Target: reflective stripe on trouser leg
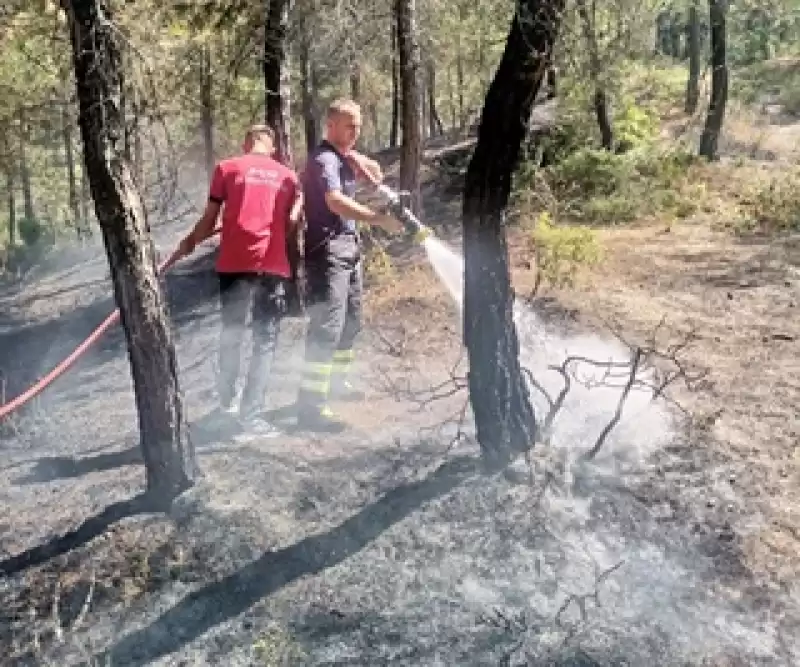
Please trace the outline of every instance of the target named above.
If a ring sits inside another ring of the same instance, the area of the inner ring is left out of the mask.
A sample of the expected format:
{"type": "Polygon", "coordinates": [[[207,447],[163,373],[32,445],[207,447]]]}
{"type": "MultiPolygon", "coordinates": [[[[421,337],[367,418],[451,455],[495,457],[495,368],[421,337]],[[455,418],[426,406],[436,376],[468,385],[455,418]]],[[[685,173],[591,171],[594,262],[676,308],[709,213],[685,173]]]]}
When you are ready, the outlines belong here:
{"type": "Polygon", "coordinates": [[[354,352],[351,348],[347,350],[335,350],[333,357],[332,372],[335,377],[335,380],[344,380],[349,373],[354,359],[354,352]]]}

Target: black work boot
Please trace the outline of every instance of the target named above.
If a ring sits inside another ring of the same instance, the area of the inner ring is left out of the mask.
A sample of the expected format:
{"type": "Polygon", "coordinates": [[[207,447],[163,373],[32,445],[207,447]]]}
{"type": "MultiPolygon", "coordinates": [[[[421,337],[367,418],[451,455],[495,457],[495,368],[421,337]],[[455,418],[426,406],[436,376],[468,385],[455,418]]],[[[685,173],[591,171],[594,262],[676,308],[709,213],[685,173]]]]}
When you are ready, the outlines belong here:
{"type": "Polygon", "coordinates": [[[346,427],[344,423],[336,417],[334,413],[326,405],[318,406],[314,405],[298,404],[297,421],[298,428],[314,432],[327,433],[341,433],[346,427]]]}

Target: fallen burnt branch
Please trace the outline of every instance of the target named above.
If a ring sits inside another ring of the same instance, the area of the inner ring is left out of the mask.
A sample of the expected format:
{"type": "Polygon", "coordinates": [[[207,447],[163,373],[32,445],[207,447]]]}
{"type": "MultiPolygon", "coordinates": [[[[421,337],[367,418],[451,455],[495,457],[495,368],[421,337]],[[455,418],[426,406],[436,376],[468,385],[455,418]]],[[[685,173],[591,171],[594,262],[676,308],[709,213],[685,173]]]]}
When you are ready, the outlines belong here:
{"type": "Polygon", "coordinates": [[[393,378],[391,372],[385,368],[380,369],[383,382],[383,390],[398,400],[403,400],[415,404],[418,411],[426,410],[433,403],[459,395],[467,389],[468,383],[466,374],[457,372],[463,361],[463,351],[448,372],[448,378],[424,388],[413,388],[410,377],[406,376],[400,380],[393,378]]]}
{"type": "Polygon", "coordinates": [[[659,344],[659,336],[665,329],[665,319],[662,319],[642,346],[628,341],[616,325],[608,324],[608,328],[629,351],[629,361],[600,360],[578,355],[569,355],[560,364],[547,366],[547,370],[559,373],[563,385],[554,397],[527,367],[523,370],[532,388],[539,392],[547,403],[547,413],[542,421],[541,440],[550,445],[554,423],[575,385],[579,384],[589,390],[597,388],[620,389],[620,395],[614,413],[603,428],[593,444],[583,456],[583,460],[592,460],[601,451],[611,433],[621,420],[625,405],[633,391],[649,393],[651,401],[663,399],[686,414],[687,410],[666,393],[669,387],[680,381],[690,390],[696,390],[702,386],[708,375],[708,368],[697,368],[683,358],[686,352],[698,338],[694,329],[685,332],[675,341],[665,345],[659,344]],[[587,367],[602,369],[601,375],[580,372],[587,367]]]}

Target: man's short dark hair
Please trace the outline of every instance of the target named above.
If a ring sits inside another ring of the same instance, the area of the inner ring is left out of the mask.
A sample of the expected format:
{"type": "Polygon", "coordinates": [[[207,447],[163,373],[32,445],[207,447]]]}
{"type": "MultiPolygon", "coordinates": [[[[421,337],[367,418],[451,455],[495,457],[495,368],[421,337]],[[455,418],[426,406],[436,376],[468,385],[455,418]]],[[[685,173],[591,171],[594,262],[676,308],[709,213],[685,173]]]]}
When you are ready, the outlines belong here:
{"type": "Polygon", "coordinates": [[[262,138],[266,135],[274,144],[276,140],[276,134],[274,129],[270,125],[264,124],[256,124],[249,127],[246,133],[246,139],[254,140],[262,138]]]}

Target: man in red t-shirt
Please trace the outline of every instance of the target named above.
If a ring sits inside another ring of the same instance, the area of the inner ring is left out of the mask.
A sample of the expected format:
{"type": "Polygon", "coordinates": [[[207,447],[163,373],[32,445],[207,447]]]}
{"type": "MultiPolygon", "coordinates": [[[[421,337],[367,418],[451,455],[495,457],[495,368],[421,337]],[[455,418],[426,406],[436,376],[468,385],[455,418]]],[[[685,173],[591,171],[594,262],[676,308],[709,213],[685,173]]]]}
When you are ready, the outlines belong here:
{"type": "Polygon", "coordinates": [[[216,267],[220,288],[222,319],[218,382],[218,392],[222,410],[231,415],[236,414],[236,385],[240,367],[240,349],[248,311],[252,310],[253,349],[239,411],[244,428],[263,436],[278,435],[278,430],[257,415],[261,411],[277,340],[280,320],[287,308],[286,281],[292,276],[287,251],[287,241],[299,218],[302,200],[296,174],[272,158],[275,139],[274,131],[267,125],[255,125],[248,130],[244,143],[244,154],[219,162],[213,173],[207,206],[202,218],[181,242],[179,249],[183,256],[190,254],[198,243],[213,235],[220,210],[223,206],[220,247],[216,267]]]}

